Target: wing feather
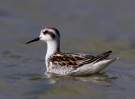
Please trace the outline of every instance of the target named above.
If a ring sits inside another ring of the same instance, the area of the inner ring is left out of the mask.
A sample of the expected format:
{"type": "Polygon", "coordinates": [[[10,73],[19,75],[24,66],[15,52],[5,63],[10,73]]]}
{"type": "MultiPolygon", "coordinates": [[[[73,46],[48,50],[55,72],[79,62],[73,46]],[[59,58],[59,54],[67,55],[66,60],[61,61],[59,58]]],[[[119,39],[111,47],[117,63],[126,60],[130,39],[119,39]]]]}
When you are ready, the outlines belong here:
{"type": "Polygon", "coordinates": [[[111,53],[113,51],[110,51],[106,52],[102,54],[96,56],[84,54],[77,53],[79,54],[69,53],[59,52],[55,53],[51,58],[50,56],[50,60],[53,64],[57,65],[55,64],[62,66],[74,66],[72,67],[77,68],[83,66],[84,64],[88,64],[93,63],[93,64],[97,62],[107,58],[111,53]]]}

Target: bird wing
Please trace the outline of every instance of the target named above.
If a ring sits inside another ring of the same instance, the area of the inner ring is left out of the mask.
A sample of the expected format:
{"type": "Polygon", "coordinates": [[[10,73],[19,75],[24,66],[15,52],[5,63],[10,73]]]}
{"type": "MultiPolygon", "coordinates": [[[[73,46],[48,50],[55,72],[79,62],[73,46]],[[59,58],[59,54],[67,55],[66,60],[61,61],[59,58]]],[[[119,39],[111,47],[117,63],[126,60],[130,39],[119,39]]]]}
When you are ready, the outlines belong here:
{"type": "Polygon", "coordinates": [[[109,52],[106,52],[96,56],[86,54],[82,54],[78,53],[77,54],[71,53],[57,52],[51,57],[50,56],[50,60],[54,65],[67,66],[74,66],[72,67],[77,68],[83,66],[83,65],[93,63],[93,64],[104,59],[105,59],[110,55],[112,51],[107,51],[109,52]]]}

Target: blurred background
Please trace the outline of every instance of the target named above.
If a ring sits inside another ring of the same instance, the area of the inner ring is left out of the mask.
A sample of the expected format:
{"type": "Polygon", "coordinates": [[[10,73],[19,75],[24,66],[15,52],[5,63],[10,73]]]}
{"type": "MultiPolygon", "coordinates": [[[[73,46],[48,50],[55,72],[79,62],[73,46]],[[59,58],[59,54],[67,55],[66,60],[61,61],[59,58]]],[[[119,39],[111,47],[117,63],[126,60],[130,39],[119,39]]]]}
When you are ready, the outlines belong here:
{"type": "Polygon", "coordinates": [[[125,99],[127,98],[134,99],[135,95],[135,83],[134,85],[135,77],[135,63],[134,59],[135,47],[135,10],[135,1],[133,0],[69,0],[29,0],[1,0],[0,3],[0,98],[5,99],[23,99],[33,99],[54,98],[56,99],[60,97],[64,98],[71,97],[79,99],[80,98],[92,98],[94,99],[99,97],[102,99],[108,98],[113,99],[125,99]],[[110,57],[119,57],[121,58],[112,64],[99,74],[86,76],[82,77],[54,77],[48,78],[44,73],[46,70],[44,62],[44,58],[46,53],[47,48],[45,43],[40,41],[27,45],[24,43],[39,36],[41,28],[42,29],[46,27],[54,27],[58,29],[61,35],[61,50],[67,52],[74,52],[91,54],[96,55],[104,52],[110,50],[114,51],[110,57]]]}

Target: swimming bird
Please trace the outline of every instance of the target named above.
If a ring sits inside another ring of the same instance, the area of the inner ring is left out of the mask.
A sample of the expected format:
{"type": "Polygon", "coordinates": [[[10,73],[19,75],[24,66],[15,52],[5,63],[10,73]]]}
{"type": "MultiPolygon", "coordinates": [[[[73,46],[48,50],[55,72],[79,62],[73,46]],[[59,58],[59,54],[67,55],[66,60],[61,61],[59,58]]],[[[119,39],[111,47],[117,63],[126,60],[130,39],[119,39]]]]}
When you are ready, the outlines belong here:
{"type": "Polygon", "coordinates": [[[47,44],[47,52],[45,57],[45,61],[47,72],[48,73],[56,74],[61,75],[80,75],[93,74],[98,73],[104,69],[110,64],[119,58],[108,58],[108,57],[112,52],[113,51],[108,51],[99,55],[95,56],[87,54],[77,53],[71,53],[61,52],[60,49],[60,35],[59,31],[55,28],[51,27],[41,29],[40,36],[35,39],[32,40],[26,43],[26,44],[37,41],[41,40],[46,42],[47,44]]]}

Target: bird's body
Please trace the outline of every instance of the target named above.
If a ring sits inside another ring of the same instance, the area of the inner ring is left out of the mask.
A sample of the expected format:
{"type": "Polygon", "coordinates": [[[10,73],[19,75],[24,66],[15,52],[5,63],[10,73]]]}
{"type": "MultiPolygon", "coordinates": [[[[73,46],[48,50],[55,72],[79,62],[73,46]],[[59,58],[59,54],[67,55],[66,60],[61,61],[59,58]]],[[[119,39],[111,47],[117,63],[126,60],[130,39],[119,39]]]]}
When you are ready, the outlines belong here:
{"type": "Polygon", "coordinates": [[[42,40],[47,42],[47,51],[46,55],[45,60],[47,71],[47,72],[55,74],[64,75],[79,75],[92,74],[97,73],[104,69],[105,68],[111,63],[117,59],[119,58],[108,58],[112,51],[109,51],[99,55],[95,56],[86,54],[76,53],[69,53],[61,52],[60,49],[60,36],[59,31],[55,28],[46,28],[42,30],[41,31],[40,36],[37,38],[33,40],[26,43],[27,44],[35,41],[42,40]]]}

